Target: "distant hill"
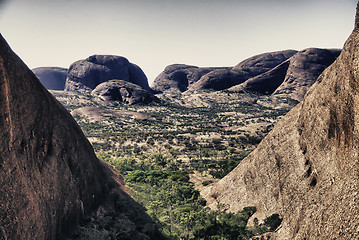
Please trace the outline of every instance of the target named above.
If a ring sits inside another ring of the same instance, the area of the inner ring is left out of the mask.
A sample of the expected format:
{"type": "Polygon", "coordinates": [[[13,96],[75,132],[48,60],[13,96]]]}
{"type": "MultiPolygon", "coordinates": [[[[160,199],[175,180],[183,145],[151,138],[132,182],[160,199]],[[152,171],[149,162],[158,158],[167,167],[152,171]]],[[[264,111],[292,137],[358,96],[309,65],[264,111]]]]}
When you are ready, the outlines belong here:
{"type": "Polygon", "coordinates": [[[294,50],[288,50],[261,54],[250,58],[243,61],[234,67],[227,67],[215,68],[217,67],[205,68],[178,64],[170,65],[156,78],[151,86],[155,92],[167,94],[172,92],[182,93],[186,91],[207,90],[212,90],[216,91],[223,90],[228,90],[232,92],[244,91],[267,95],[274,94],[280,94],[286,97],[290,97],[296,100],[300,101],[310,86],[314,83],[316,79],[325,68],[332,64],[339,54],[340,50],[332,50],[311,48],[298,52],[294,50]]]}
{"type": "Polygon", "coordinates": [[[327,67],[333,63],[340,54],[341,50],[335,49],[326,49],[310,48],[299,52],[284,62],[272,69],[262,74],[256,76],[239,85],[230,88],[229,91],[248,91],[268,95],[272,94],[286,96],[296,100],[301,101],[308,90],[314,83],[319,76],[327,67]]]}
{"type": "Polygon", "coordinates": [[[96,88],[96,86],[104,82],[115,79],[122,80],[139,85],[141,87],[146,90],[150,90],[147,78],[144,73],[140,67],[134,64],[129,62],[126,58],[120,56],[108,55],[93,55],[86,59],[77,61],[70,66],[68,71],[65,88],[66,91],[71,91],[75,90],[82,91],[91,91],[96,88]]]}
{"type": "Polygon", "coordinates": [[[64,90],[67,76],[67,71],[69,71],[65,68],[55,67],[41,67],[33,69],[32,70],[33,72],[40,81],[45,88],[49,90],[64,90]]]}

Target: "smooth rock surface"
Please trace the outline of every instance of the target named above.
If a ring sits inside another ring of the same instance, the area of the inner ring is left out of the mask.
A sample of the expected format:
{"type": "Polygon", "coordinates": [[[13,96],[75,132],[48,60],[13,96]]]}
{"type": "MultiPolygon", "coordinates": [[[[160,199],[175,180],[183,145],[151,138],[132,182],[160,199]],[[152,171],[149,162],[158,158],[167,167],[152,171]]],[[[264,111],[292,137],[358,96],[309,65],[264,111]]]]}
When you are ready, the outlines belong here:
{"type": "Polygon", "coordinates": [[[309,48],[297,53],[279,65],[268,71],[247,80],[241,84],[232,87],[227,90],[232,91],[247,91],[262,94],[269,95],[273,94],[291,98],[296,100],[301,101],[308,90],[315,82],[316,80],[323,71],[334,62],[342,50],[336,49],[327,49],[309,48]]]}
{"type": "Polygon", "coordinates": [[[103,100],[111,102],[125,102],[131,104],[147,104],[153,101],[158,100],[153,94],[147,91],[135,84],[130,83],[123,80],[111,80],[100,84],[92,91],[92,95],[101,97],[103,100]]]}
{"type": "Polygon", "coordinates": [[[293,99],[300,101],[303,99],[305,94],[314,83],[322,72],[335,61],[340,54],[341,50],[337,49],[326,49],[310,48],[299,52],[289,59],[290,63],[284,80],[282,84],[272,93],[275,94],[279,94],[291,97],[293,99]]]}
{"type": "Polygon", "coordinates": [[[294,50],[286,50],[284,51],[273,52],[257,55],[243,61],[234,67],[199,67],[181,64],[175,64],[167,66],[163,72],[155,79],[151,87],[157,92],[175,91],[182,92],[189,90],[199,90],[203,89],[218,90],[223,90],[241,83],[252,77],[256,76],[269,70],[275,67],[298,52],[294,50]]]}
{"type": "Polygon", "coordinates": [[[84,60],[80,60],[72,64],[69,69],[66,81],[65,90],[68,91],[92,91],[98,85],[109,80],[115,79],[119,79],[136,84],[145,89],[146,90],[150,90],[148,83],[147,78],[141,68],[134,64],[129,62],[126,58],[118,56],[108,55],[93,55],[84,60]]]}
{"type": "Polygon", "coordinates": [[[32,70],[33,72],[40,81],[45,88],[49,90],[64,90],[67,76],[67,71],[69,70],[65,68],[55,67],[41,67],[33,69],[32,70]]]}
{"type": "Polygon", "coordinates": [[[151,87],[155,92],[165,92],[167,91],[184,92],[188,90],[189,86],[193,84],[198,81],[201,77],[217,68],[202,68],[194,66],[181,64],[174,64],[166,67],[164,71],[155,79],[151,87]]]}

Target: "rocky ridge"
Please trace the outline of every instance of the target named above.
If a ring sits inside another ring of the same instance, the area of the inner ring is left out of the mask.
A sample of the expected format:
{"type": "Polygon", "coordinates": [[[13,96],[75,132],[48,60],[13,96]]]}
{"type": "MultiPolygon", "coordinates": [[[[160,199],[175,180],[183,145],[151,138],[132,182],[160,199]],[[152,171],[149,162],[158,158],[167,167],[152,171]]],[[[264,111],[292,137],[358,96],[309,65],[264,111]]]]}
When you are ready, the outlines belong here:
{"type": "MultiPolygon", "coordinates": [[[[109,167],[97,159],[91,145],[67,110],[44,88],[36,77],[12,51],[4,39],[0,35],[0,113],[1,134],[0,165],[1,172],[0,181],[0,239],[64,239],[69,238],[80,239],[85,234],[80,232],[75,236],[71,235],[81,223],[84,229],[89,229],[85,223],[93,224],[91,219],[99,219],[109,213],[113,218],[117,216],[135,226],[131,233],[132,238],[138,239],[161,238],[155,228],[154,224],[141,207],[130,198],[125,191],[121,177],[109,167]]],[[[124,234],[119,226],[117,230],[118,237],[124,234]]]]}
{"type": "Polygon", "coordinates": [[[270,239],[357,239],[359,222],[358,212],[359,180],[358,173],[359,165],[357,160],[359,137],[359,127],[356,120],[359,114],[358,104],[359,58],[359,15],[357,6],[357,13],[354,31],[346,42],[342,52],[336,61],[320,75],[317,81],[309,91],[302,102],[290,111],[248,157],[243,160],[233,171],[220,181],[207,189],[203,194],[206,198],[210,207],[214,208],[219,203],[228,205],[230,211],[236,212],[247,206],[255,206],[258,212],[252,217],[261,220],[273,214],[279,214],[283,220],[280,227],[272,235],[270,239]]]}

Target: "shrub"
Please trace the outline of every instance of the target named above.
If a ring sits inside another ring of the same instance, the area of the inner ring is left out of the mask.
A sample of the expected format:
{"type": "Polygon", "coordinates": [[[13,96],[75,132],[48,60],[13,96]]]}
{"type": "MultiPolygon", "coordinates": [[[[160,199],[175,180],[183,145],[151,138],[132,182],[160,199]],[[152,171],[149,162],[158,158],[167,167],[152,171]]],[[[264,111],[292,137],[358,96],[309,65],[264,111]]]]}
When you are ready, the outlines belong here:
{"type": "Polygon", "coordinates": [[[264,225],[268,227],[270,231],[272,231],[276,230],[279,226],[281,224],[282,220],[279,216],[279,214],[272,214],[272,215],[265,219],[264,221],[264,225]]]}

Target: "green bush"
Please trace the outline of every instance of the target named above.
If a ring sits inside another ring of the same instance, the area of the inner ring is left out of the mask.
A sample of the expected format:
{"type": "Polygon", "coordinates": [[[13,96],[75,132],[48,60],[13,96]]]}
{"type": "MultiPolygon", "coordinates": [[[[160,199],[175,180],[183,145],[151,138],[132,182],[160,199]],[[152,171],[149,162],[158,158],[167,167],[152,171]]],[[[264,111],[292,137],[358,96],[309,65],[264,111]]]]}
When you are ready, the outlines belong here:
{"type": "Polygon", "coordinates": [[[273,231],[277,229],[280,225],[282,221],[282,220],[279,216],[279,214],[274,214],[270,216],[264,220],[264,225],[268,227],[270,231],[273,231]]]}

